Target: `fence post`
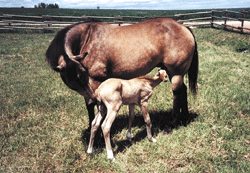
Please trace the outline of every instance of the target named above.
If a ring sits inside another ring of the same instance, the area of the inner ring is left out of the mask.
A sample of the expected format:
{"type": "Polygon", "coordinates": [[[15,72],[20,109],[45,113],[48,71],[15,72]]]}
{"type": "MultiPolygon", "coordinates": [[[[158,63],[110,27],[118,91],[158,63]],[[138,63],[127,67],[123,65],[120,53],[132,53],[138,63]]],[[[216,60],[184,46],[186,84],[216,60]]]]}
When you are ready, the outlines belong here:
{"type": "Polygon", "coordinates": [[[227,9],[223,12],[225,12],[224,25],[224,31],[226,29],[227,19],[228,14],[227,9]]]}
{"type": "Polygon", "coordinates": [[[244,23],[245,11],[243,9],[242,14],[242,18],[243,18],[241,22],[242,22],[241,25],[241,33],[245,32],[243,31],[244,23]]]}
{"type": "Polygon", "coordinates": [[[124,18],[122,16],[118,15],[119,16],[115,16],[114,19],[118,20],[118,24],[120,27],[122,23],[123,25],[123,22],[121,20],[124,18]]]}
{"type": "MultiPolygon", "coordinates": [[[[184,18],[184,16],[183,15],[179,15],[179,20],[183,20],[184,18]]],[[[183,23],[184,23],[184,22],[183,21],[183,23]]]]}
{"type": "Polygon", "coordinates": [[[214,10],[210,11],[212,12],[211,15],[212,13],[211,20],[211,26],[213,29],[214,25],[213,26],[214,18],[214,10]]]}

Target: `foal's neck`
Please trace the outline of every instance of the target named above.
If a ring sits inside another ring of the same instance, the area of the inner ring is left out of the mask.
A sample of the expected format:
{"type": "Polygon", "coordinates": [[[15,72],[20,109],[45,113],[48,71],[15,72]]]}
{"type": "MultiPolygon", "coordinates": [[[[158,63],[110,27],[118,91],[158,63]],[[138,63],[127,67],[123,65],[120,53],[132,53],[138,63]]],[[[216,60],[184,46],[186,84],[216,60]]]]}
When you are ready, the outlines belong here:
{"type": "Polygon", "coordinates": [[[141,78],[146,80],[147,82],[152,88],[153,89],[162,82],[162,79],[161,78],[156,76],[152,77],[146,76],[145,76],[141,77],[141,78]]]}

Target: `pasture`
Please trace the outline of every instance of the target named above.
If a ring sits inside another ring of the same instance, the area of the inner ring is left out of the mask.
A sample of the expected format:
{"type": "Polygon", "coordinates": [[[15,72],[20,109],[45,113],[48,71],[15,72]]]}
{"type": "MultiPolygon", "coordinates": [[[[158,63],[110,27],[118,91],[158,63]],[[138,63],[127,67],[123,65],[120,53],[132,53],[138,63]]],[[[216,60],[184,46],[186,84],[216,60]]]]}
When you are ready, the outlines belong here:
{"type": "MultiPolygon", "coordinates": [[[[128,126],[128,106],[122,107],[111,129],[111,139],[116,162],[112,162],[106,159],[106,151],[102,131],[98,131],[95,140],[93,155],[86,154],[89,139],[89,135],[86,131],[88,124],[87,112],[83,97],[66,87],[57,73],[52,71],[46,61],[44,54],[55,34],[51,33],[44,34],[32,32],[0,33],[0,94],[1,98],[0,137],[0,172],[250,172],[250,50],[250,36],[221,30],[208,28],[193,29],[198,44],[199,60],[198,94],[195,99],[188,92],[189,109],[193,120],[186,126],[180,126],[167,135],[163,136],[163,131],[168,127],[172,106],[172,93],[170,83],[162,83],[154,89],[154,93],[149,102],[149,112],[152,123],[152,133],[157,142],[153,143],[146,138],[146,128],[140,109],[136,107],[136,116],[132,128],[132,145],[125,139],[128,126]]],[[[154,75],[158,69],[154,69],[149,75],[154,75]]]]}
{"type": "MultiPolygon", "coordinates": [[[[23,9],[19,8],[0,8],[1,11],[0,14],[11,14],[37,16],[47,15],[68,16],[84,16],[82,15],[91,16],[107,16],[111,17],[120,15],[121,16],[142,16],[140,17],[149,16],[164,16],[178,14],[189,13],[205,11],[210,11],[208,10],[128,10],[123,10],[103,9],[98,9],[100,10],[94,9],[41,9],[27,8],[23,9]]],[[[249,10],[249,8],[244,8],[245,10],[249,10]]],[[[241,9],[233,9],[236,10],[243,10],[241,9]]]]}

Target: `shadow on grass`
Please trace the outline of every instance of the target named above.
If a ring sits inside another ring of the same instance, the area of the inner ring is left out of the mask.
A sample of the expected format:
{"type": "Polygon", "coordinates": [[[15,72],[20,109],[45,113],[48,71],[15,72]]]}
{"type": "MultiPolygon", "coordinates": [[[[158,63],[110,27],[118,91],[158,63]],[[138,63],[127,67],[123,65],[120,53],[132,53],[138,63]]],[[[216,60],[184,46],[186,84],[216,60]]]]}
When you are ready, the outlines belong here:
{"type": "MultiPolygon", "coordinates": [[[[172,111],[160,111],[158,112],[149,112],[152,126],[151,128],[152,130],[152,135],[156,135],[160,133],[160,131],[164,131],[164,135],[166,136],[171,133],[173,129],[177,129],[181,126],[186,126],[190,123],[194,121],[197,116],[198,118],[198,114],[194,113],[189,113],[188,120],[184,121],[181,123],[173,123],[172,116],[171,117],[172,111]]],[[[112,125],[111,130],[111,139],[112,147],[114,147],[114,144],[112,143],[112,139],[114,135],[120,132],[124,129],[128,129],[128,115],[121,115],[117,117],[112,125]]],[[[132,127],[136,127],[141,128],[145,125],[145,128],[136,134],[133,134],[132,143],[134,143],[138,142],[147,137],[146,126],[142,115],[141,114],[135,116],[132,127]]],[[[96,132],[94,144],[94,148],[105,148],[105,142],[101,128],[100,126],[97,132],[96,132]]],[[[123,140],[115,143],[117,146],[117,148],[115,152],[114,150],[114,154],[121,152],[126,148],[132,145],[128,140],[123,140]]],[[[88,146],[89,143],[90,133],[87,129],[82,132],[82,141],[85,146],[88,146]]]]}

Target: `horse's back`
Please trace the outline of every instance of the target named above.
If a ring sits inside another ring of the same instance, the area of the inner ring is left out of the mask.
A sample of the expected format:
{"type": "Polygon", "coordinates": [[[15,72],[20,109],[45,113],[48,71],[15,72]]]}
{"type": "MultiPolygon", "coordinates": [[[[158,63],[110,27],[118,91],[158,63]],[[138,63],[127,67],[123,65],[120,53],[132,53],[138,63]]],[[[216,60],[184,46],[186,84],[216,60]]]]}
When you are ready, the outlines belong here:
{"type": "Polygon", "coordinates": [[[112,46],[112,54],[115,59],[117,69],[122,65],[124,69],[127,63],[127,71],[133,71],[130,69],[138,69],[137,74],[143,75],[146,74],[159,64],[163,64],[166,68],[170,76],[172,76],[178,73],[182,75],[186,73],[189,67],[194,53],[195,47],[195,40],[190,30],[183,25],[171,19],[167,18],[157,18],[159,19],[145,21],[137,24],[115,28],[113,28],[112,34],[110,34],[111,39],[116,45],[112,46]]]}

